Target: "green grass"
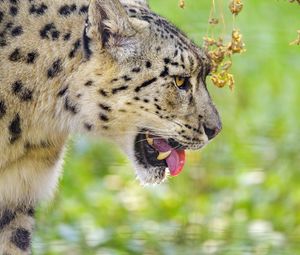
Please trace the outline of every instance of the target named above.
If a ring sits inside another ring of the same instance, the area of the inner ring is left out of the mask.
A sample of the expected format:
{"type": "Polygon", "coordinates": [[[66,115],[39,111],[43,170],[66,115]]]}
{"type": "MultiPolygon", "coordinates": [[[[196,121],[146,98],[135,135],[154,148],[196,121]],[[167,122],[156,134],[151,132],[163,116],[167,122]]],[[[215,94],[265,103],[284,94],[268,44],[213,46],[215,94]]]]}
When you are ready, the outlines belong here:
{"type": "MultiPolygon", "coordinates": [[[[96,143],[81,137],[75,138],[69,150],[59,191],[51,205],[44,205],[39,208],[37,218],[37,234],[34,241],[34,254],[107,254],[111,255],[140,254],[177,254],[266,255],[294,255],[300,253],[300,141],[300,126],[299,109],[300,95],[299,76],[300,50],[299,46],[289,46],[289,42],[295,39],[299,23],[300,6],[283,1],[267,1],[251,0],[245,1],[245,8],[237,19],[236,23],[243,33],[247,51],[244,55],[234,57],[235,90],[218,89],[209,84],[209,89],[221,113],[224,127],[222,132],[204,151],[189,153],[187,166],[182,174],[159,186],[142,188],[134,178],[131,165],[118,149],[106,143],[96,143]]],[[[168,18],[201,45],[201,38],[206,34],[208,17],[210,8],[210,1],[186,0],[188,7],[184,10],[177,8],[177,1],[165,0],[153,0],[149,2],[153,9],[168,18]]],[[[227,32],[230,33],[231,19],[227,16],[227,32]]],[[[223,7],[227,12],[227,0],[223,7]]]]}

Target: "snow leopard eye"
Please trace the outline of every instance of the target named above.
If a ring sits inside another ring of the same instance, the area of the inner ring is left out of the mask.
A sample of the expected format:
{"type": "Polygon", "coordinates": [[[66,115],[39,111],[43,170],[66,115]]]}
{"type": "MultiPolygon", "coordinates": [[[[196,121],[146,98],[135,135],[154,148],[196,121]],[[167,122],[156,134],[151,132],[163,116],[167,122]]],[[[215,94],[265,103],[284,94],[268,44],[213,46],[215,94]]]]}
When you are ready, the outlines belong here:
{"type": "Polygon", "coordinates": [[[191,85],[188,77],[185,77],[175,76],[174,79],[175,84],[178,88],[186,91],[186,90],[190,89],[191,85]]]}

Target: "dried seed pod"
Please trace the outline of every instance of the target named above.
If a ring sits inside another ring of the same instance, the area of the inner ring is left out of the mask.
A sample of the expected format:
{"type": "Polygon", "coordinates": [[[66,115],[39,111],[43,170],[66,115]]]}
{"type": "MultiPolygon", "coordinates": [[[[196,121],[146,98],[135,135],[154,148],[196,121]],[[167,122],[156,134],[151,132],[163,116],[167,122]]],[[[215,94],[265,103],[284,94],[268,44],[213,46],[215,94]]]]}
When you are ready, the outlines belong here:
{"type": "Polygon", "coordinates": [[[203,38],[204,42],[204,48],[207,49],[212,46],[216,44],[216,43],[215,39],[209,37],[205,37],[203,38]]]}
{"type": "Polygon", "coordinates": [[[228,46],[228,51],[232,52],[230,53],[232,54],[237,53],[241,53],[245,51],[245,45],[242,40],[242,36],[238,30],[233,30],[232,34],[232,38],[230,44],[228,46]]]}
{"type": "Polygon", "coordinates": [[[298,33],[298,37],[293,41],[289,44],[292,45],[300,45],[300,30],[298,30],[297,33],[298,33]]]}
{"type": "Polygon", "coordinates": [[[243,4],[241,0],[231,0],[230,5],[229,3],[229,8],[231,12],[233,15],[237,15],[241,12],[243,8],[243,4]]]}
{"type": "Polygon", "coordinates": [[[214,50],[209,52],[209,55],[214,62],[218,64],[221,64],[224,59],[226,51],[225,48],[221,47],[219,47],[214,50]]]}
{"type": "Polygon", "coordinates": [[[224,47],[224,43],[222,38],[219,38],[216,42],[216,46],[219,47],[224,47]]]}
{"type": "Polygon", "coordinates": [[[233,90],[234,83],[235,83],[233,75],[225,71],[221,71],[221,72],[217,74],[213,74],[211,77],[213,84],[220,88],[222,88],[228,84],[231,90],[232,88],[233,90]]]}
{"type": "Polygon", "coordinates": [[[185,6],[185,0],[179,0],[179,6],[180,8],[184,8],[185,6]]]}
{"type": "Polygon", "coordinates": [[[209,24],[214,25],[220,24],[219,23],[219,19],[215,18],[212,18],[209,20],[209,24]]]}
{"type": "Polygon", "coordinates": [[[221,69],[225,71],[227,71],[231,68],[232,64],[232,61],[230,60],[227,61],[221,64],[221,69]]]}
{"type": "Polygon", "coordinates": [[[298,2],[296,3],[300,4],[300,0],[289,0],[290,3],[298,2]]]}

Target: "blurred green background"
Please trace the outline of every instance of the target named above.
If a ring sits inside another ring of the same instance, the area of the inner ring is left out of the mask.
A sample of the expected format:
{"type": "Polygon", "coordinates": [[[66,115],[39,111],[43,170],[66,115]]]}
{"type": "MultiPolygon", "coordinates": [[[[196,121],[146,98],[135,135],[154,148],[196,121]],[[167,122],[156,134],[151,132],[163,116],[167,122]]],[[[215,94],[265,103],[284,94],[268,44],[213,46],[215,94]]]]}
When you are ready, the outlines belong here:
{"type": "MultiPolygon", "coordinates": [[[[95,142],[83,137],[74,137],[71,141],[59,190],[52,203],[39,207],[37,215],[37,233],[34,240],[34,254],[75,254],[94,255],[157,254],[174,255],[178,254],[265,255],[300,254],[300,117],[300,85],[299,81],[300,63],[300,46],[289,46],[289,42],[296,38],[296,32],[300,27],[300,5],[282,0],[272,1],[250,0],[245,2],[244,11],[237,17],[236,24],[241,30],[248,51],[243,55],[235,57],[233,69],[237,85],[233,93],[228,89],[217,89],[210,84],[209,88],[221,114],[224,128],[221,134],[201,152],[189,153],[187,165],[183,173],[176,178],[171,178],[164,184],[152,187],[143,187],[136,181],[132,167],[125,156],[115,147],[108,143],[95,142]]],[[[151,0],[150,4],[153,10],[165,16],[201,45],[202,37],[206,35],[211,0],[186,0],[186,10],[179,9],[177,0],[151,0]]],[[[228,14],[226,30],[229,36],[232,28],[232,19],[228,14]]],[[[224,1],[224,13],[227,13],[228,1],[224,1]]]]}

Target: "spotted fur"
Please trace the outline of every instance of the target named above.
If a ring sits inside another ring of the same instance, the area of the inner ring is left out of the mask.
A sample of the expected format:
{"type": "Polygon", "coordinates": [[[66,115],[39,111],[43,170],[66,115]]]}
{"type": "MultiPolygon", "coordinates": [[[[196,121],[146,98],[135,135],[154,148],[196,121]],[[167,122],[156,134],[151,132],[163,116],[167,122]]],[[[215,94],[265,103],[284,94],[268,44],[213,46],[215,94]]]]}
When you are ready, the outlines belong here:
{"type": "Polygon", "coordinates": [[[174,26],[150,10],[145,0],[110,0],[42,0],[1,0],[0,5],[0,184],[0,254],[30,254],[32,232],[34,225],[34,208],[38,202],[51,197],[61,171],[65,143],[70,133],[85,133],[109,138],[118,143],[132,161],[138,177],[142,183],[159,183],[165,179],[165,172],[137,163],[134,154],[134,142],[136,134],[146,128],[165,138],[173,138],[189,149],[198,149],[205,145],[221,128],[220,119],[206,88],[205,79],[210,67],[207,55],[174,26]],[[189,78],[189,82],[184,89],[176,86],[173,78],[177,76],[189,78]]]}

